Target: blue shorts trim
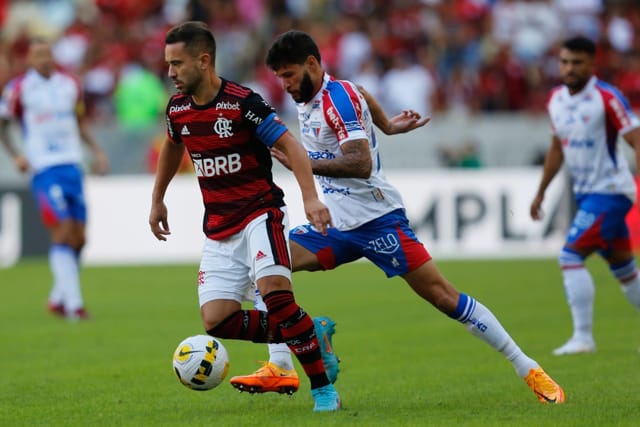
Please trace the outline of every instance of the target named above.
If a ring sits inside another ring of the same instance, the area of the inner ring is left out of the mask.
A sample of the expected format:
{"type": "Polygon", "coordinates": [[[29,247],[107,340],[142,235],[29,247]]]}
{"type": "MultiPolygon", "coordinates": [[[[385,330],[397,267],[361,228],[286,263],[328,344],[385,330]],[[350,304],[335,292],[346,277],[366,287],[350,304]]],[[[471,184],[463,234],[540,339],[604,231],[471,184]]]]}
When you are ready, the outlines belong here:
{"type": "Polygon", "coordinates": [[[330,270],[340,265],[351,262],[363,257],[368,259],[385,272],[388,277],[402,275],[414,270],[432,258],[422,243],[418,240],[410,226],[409,222],[403,209],[398,209],[365,224],[353,230],[341,231],[334,228],[329,228],[327,236],[323,236],[309,224],[302,225],[292,229],[289,234],[290,240],[294,241],[315,254],[325,270],[330,270]]]}

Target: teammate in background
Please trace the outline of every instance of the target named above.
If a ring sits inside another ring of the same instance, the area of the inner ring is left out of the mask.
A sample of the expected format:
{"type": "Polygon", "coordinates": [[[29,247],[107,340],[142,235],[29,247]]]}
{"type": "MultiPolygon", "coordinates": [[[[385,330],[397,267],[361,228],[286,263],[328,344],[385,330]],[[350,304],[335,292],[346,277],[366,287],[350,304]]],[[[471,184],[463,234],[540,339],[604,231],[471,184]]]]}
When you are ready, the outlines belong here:
{"type": "Polygon", "coordinates": [[[285,342],[297,357],[310,381],[315,411],[337,411],[340,406],[339,396],[327,377],[312,319],[295,301],[291,284],[291,264],[288,243],[288,218],[282,190],[274,184],[272,177],[272,160],[268,148],[275,147],[289,155],[292,169],[301,191],[307,218],[324,235],[331,222],[329,210],[318,198],[309,161],[302,147],[280,120],[271,106],[258,94],[247,88],[218,76],[215,69],[216,45],[214,37],[204,23],[190,21],[172,28],[165,36],[165,59],[168,65],[168,74],[180,93],[170,99],[166,112],[168,136],[160,151],[149,220],[152,232],[158,240],[165,240],[170,233],[166,206],[163,200],[168,186],[179,166],[186,148],[192,159],[202,194],[205,209],[204,226],[205,240],[198,278],[198,293],[203,325],[208,334],[219,338],[248,340],[256,342],[285,342]],[[256,284],[269,312],[240,309],[252,282],[256,284]]]}
{"type": "Polygon", "coordinates": [[[559,54],[559,67],[563,85],[552,90],[548,104],[553,133],[550,147],[546,155],[540,185],[530,208],[530,215],[535,221],[542,218],[541,206],[546,189],[565,161],[571,175],[577,210],[559,257],[565,292],[573,320],[573,335],[565,344],[552,351],[556,356],[596,351],[592,328],[593,324],[594,282],[583,262],[596,251],[607,262],[612,273],[621,285],[621,289],[631,304],[640,310],[640,278],[631,247],[625,216],[634,203],[636,192],[634,180],[618,140],[620,134],[635,151],[635,163],[640,166],[640,123],[622,94],[615,88],[594,76],[596,47],[592,41],[583,37],[575,37],[564,41],[559,54]]]}
{"type": "Polygon", "coordinates": [[[73,320],[89,318],[82,297],[79,275],[80,253],[85,243],[86,208],[83,191],[83,174],[82,170],[83,154],[81,142],[86,144],[92,152],[94,160],[93,171],[99,174],[107,173],[109,165],[106,155],[91,134],[84,118],[84,106],[82,92],[77,80],[64,72],[57,70],[53,58],[50,44],[42,39],[35,39],[30,43],[28,57],[30,67],[24,74],[13,80],[6,86],[7,106],[0,128],[0,138],[18,170],[31,175],[31,188],[41,214],[42,221],[49,231],[51,242],[49,253],[49,262],[53,277],[53,284],[48,301],[48,310],[52,313],[73,320]],[[10,119],[19,120],[22,130],[24,155],[12,144],[8,127],[10,119]]]}
{"type": "MultiPolygon", "coordinates": [[[[523,352],[488,309],[472,297],[459,292],[442,276],[423,244],[419,242],[409,224],[400,194],[386,179],[381,168],[371,114],[364,98],[352,82],[336,80],[324,72],[318,47],[308,34],[298,31],[289,31],[279,36],[272,45],[267,56],[267,63],[281,81],[284,88],[297,103],[302,141],[311,159],[312,168],[331,211],[334,227],[328,229],[326,236],[309,224],[294,228],[290,234],[293,270],[328,270],[363,257],[368,258],[390,277],[400,275],[418,295],[447,315],[463,324],[470,332],[504,355],[513,365],[517,373],[543,403],[560,403],[564,401],[564,391],[543,370],[538,363],[523,352]]],[[[272,150],[275,157],[287,167],[291,159],[284,153],[272,150]]],[[[237,383],[250,375],[230,380],[237,383]]]]}

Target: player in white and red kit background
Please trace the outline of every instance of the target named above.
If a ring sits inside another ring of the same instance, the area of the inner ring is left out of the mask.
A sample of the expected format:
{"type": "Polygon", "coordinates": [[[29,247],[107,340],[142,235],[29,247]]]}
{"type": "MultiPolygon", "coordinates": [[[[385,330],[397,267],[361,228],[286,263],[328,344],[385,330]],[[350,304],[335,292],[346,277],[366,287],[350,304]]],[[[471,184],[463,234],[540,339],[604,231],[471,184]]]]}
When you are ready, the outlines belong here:
{"type": "Polygon", "coordinates": [[[535,221],[542,217],[541,206],[546,188],[565,162],[570,174],[577,210],[559,257],[565,291],[573,322],[573,335],[565,344],[553,351],[554,355],[562,355],[595,351],[596,347],[593,335],[593,309],[595,290],[593,279],[584,264],[586,258],[597,251],[608,264],[610,269],[630,303],[640,310],[640,277],[632,251],[629,233],[625,218],[635,201],[637,189],[619,140],[620,135],[635,151],[635,163],[640,166],[640,122],[621,93],[614,87],[597,78],[594,73],[595,43],[582,36],[565,40],[559,55],[559,64],[563,85],[552,90],[547,104],[552,126],[552,142],[545,159],[544,168],[538,191],[531,205],[530,214],[535,221]]]}
{"type": "Polygon", "coordinates": [[[49,231],[51,239],[49,261],[53,276],[53,284],[48,303],[49,310],[73,320],[87,318],[80,287],[79,270],[80,253],[85,243],[85,226],[87,217],[82,182],[83,142],[90,148],[94,157],[94,170],[98,173],[106,173],[109,167],[106,155],[91,134],[84,120],[84,105],[81,89],[76,78],[57,69],[53,59],[50,45],[46,40],[36,39],[30,43],[28,56],[31,67],[22,75],[14,79],[6,86],[3,94],[1,139],[17,168],[22,172],[31,174],[31,188],[35,198],[44,224],[49,231]],[[7,125],[12,118],[18,121],[22,132],[23,147],[20,151],[11,143],[7,125]]]}

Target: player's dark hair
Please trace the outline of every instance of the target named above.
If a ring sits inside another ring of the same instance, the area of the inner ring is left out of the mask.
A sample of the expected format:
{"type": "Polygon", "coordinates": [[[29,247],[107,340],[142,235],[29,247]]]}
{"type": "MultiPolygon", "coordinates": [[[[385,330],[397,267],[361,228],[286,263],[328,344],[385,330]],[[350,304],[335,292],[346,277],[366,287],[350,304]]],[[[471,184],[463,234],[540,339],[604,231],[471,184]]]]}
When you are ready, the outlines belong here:
{"type": "Polygon", "coordinates": [[[588,38],[581,36],[577,36],[568,39],[563,42],[562,47],[570,51],[575,52],[584,52],[590,55],[595,55],[596,51],[596,46],[594,42],[588,38]]]}
{"type": "Polygon", "coordinates": [[[216,55],[216,42],[212,33],[208,27],[204,22],[196,21],[187,21],[172,28],[166,33],[165,40],[166,44],[184,43],[186,49],[191,55],[195,56],[204,52],[210,54],[213,63],[215,63],[216,55]]]}
{"type": "Polygon", "coordinates": [[[321,58],[318,47],[310,35],[304,32],[296,30],[290,30],[278,36],[269,49],[266,59],[266,64],[273,70],[277,70],[285,65],[294,64],[303,64],[309,56],[314,56],[320,64],[321,58]]]}

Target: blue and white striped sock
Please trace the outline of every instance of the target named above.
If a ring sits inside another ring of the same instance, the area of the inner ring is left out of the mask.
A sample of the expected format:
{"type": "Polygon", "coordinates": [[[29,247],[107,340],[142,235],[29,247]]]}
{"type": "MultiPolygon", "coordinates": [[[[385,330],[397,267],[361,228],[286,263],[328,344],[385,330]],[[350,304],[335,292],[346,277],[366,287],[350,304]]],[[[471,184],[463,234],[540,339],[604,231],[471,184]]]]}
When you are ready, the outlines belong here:
{"type": "Polygon", "coordinates": [[[527,376],[530,370],[539,367],[538,363],[526,355],[513,340],[490,310],[481,303],[469,296],[461,293],[456,310],[452,313],[449,316],[459,321],[475,336],[479,338],[504,355],[512,364],[518,375],[523,378],[527,376]]]}

